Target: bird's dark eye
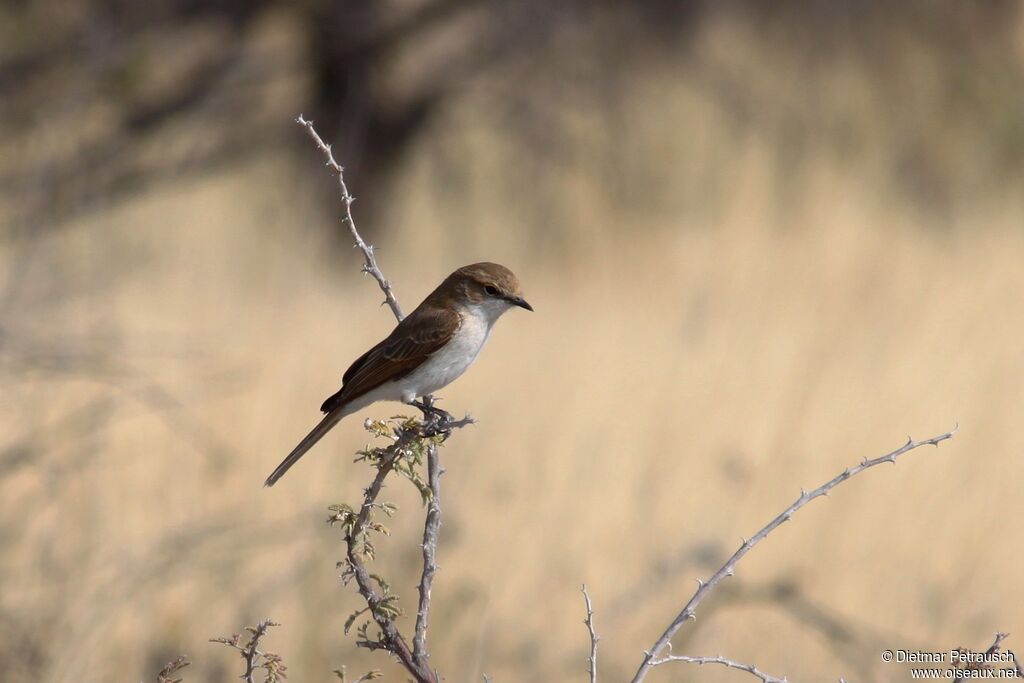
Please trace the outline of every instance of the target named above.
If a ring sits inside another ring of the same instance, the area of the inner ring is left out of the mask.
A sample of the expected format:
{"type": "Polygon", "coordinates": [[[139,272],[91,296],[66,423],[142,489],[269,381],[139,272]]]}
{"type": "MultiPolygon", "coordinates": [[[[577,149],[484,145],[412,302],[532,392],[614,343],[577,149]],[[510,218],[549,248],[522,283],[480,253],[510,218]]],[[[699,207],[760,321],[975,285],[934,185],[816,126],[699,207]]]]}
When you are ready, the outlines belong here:
{"type": "Polygon", "coordinates": [[[492,285],[486,285],[484,289],[486,293],[490,296],[499,296],[499,290],[492,285]]]}

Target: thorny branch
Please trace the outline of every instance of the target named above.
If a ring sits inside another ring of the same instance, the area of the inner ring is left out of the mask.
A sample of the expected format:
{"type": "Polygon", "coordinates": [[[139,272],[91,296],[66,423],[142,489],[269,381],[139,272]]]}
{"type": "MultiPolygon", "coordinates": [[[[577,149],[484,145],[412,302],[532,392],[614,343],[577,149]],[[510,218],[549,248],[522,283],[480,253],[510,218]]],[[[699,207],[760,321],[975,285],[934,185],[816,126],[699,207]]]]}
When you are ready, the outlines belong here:
{"type": "Polygon", "coordinates": [[[434,563],[440,512],[439,503],[433,507],[435,493],[439,493],[439,470],[437,447],[450,433],[452,429],[472,423],[469,417],[457,421],[433,406],[432,402],[425,400],[421,407],[425,416],[423,421],[409,420],[392,427],[390,436],[386,431],[389,423],[368,423],[375,433],[394,441],[385,448],[363,451],[363,457],[378,470],[365,494],[358,513],[343,505],[331,507],[335,514],[327,521],[340,524],[345,532],[346,559],[343,563],[342,579],[346,581],[354,579],[359,593],[368,607],[350,617],[346,631],[363,611],[368,612],[380,632],[379,637],[371,637],[366,623],[359,630],[357,645],[371,649],[382,649],[394,654],[419,683],[438,683],[438,675],[430,668],[425,647],[426,626],[430,603],[430,584],[436,567],[434,563]],[[373,511],[379,509],[390,515],[393,508],[378,501],[385,479],[396,471],[413,480],[420,489],[428,506],[424,535],[424,569],[420,584],[421,596],[413,650],[399,630],[396,621],[401,612],[396,603],[398,596],[391,593],[389,584],[366,568],[365,559],[374,559],[375,551],[367,536],[370,531],[387,533],[385,528],[371,519],[373,511]],[[416,457],[425,452],[428,460],[428,484],[415,480],[416,457]]]}
{"type": "MultiPolygon", "coordinates": [[[[366,609],[380,630],[380,637],[372,640],[365,626],[361,627],[357,644],[372,649],[383,649],[394,654],[417,681],[431,683],[438,681],[438,675],[431,668],[426,644],[432,584],[437,569],[436,556],[441,520],[440,485],[441,469],[438,450],[439,444],[455,429],[471,424],[473,420],[469,416],[457,421],[448,413],[435,407],[431,396],[424,396],[421,404],[414,404],[423,412],[423,421],[410,421],[394,429],[394,442],[388,448],[377,451],[373,463],[378,472],[367,489],[358,515],[352,515],[347,506],[337,506],[332,520],[346,525],[346,559],[343,577],[355,579],[360,594],[367,603],[366,609]],[[370,521],[374,508],[390,510],[377,500],[385,479],[417,445],[425,445],[427,468],[427,482],[424,486],[410,471],[401,473],[413,480],[420,489],[427,507],[422,542],[423,567],[418,587],[419,595],[412,650],[394,622],[400,612],[386,582],[368,571],[363,560],[373,558],[373,548],[366,536],[368,531],[386,532],[383,526],[370,521]]],[[[345,211],[343,219],[364,259],[362,271],[374,277],[385,296],[385,301],[399,322],[405,317],[389,283],[375,260],[374,247],[363,240],[355,225],[351,208],[354,201],[344,178],[344,169],[334,158],[330,145],[326,144],[310,122],[301,115],[295,121],[304,127],[326,159],[326,165],[336,174],[345,211]]],[[[357,612],[349,621],[349,625],[363,612],[357,612]]],[[[386,436],[382,429],[377,431],[380,436],[386,436]]]]}
{"type": "Polygon", "coordinates": [[[436,683],[436,677],[430,669],[418,666],[404,638],[398,630],[395,619],[398,615],[390,604],[393,600],[387,593],[386,584],[380,586],[380,593],[374,587],[372,578],[363,561],[358,541],[365,533],[371,510],[376,505],[384,480],[393,469],[396,461],[402,454],[402,449],[417,437],[413,432],[401,435],[396,442],[386,450],[384,457],[379,461],[377,474],[365,492],[362,508],[346,534],[347,556],[347,571],[356,581],[358,591],[366,602],[371,616],[380,628],[381,636],[377,642],[370,641],[364,628],[362,642],[369,649],[382,648],[394,654],[409,671],[421,682],[436,683]]]}
{"type": "Polygon", "coordinates": [[[304,127],[326,159],[326,164],[337,176],[342,199],[345,209],[345,214],[342,220],[346,223],[355,242],[355,246],[364,254],[364,265],[361,271],[374,277],[385,296],[385,301],[399,322],[404,318],[404,314],[396,298],[393,293],[391,284],[384,276],[376,262],[373,246],[366,243],[357,230],[353,217],[351,207],[355,200],[349,191],[344,176],[344,168],[334,159],[331,146],[325,143],[316,131],[312,121],[307,120],[300,113],[295,122],[304,127]]]}
{"type": "Polygon", "coordinates": [[[581,588],[585,603],[586,611],[586,616],[584,623],[588,629],[590,640],[590,651],[588,659],[588,671],[590,679],[590,683],[596,683],[597,679],[597,647],[600,637],[596,634],[593,623],[593,612],[591,599],[584,583],[581,588]]]}
{"type": "Polygon", "coordinates": [[[440,466],[438,448],[436,444],[432,444],[428,447],[427,456],[428,484],[431,494],[427,504],[427,510],[422,543],[423,570],[418,588],[419,594],[419,601],[415,626],[413,649],[414,657],[421,666],[428,666],[428,656],[426,645],[432,582],[437,569],[436,556],[441,515],[440,494],[440,477],[443,471],[440,466]]]}
{"type": "MultiPolygon", "coordinates": [[[[794,513],[816,498],[827,495],[831,489],[867,469],[883,463],[895,463],[898,457],[921,446],[938,444],[953,437],[959,428],[955,427],[951,431],[928,439],[917,441],[910,439],[902,446],[882,456],[872,459],[865,458],[860,464],[846,469],[828,482],[810,492],[802,490],[799,497],[787,508],[763,527],[750,540],[745,540],[730,558],[706,581],[698,581],[699,585],[697,590],[649,651],[645,651],[643,661],[630,683],[640,683],[654,666],[673,661],[688,661],[676,656],[661,656],[664,650],[669,649],[672,638],[687,620],[696,618],[695,609],[723,579],[734,574],[736,564],[756,545],[765,538],[775,529],[790,519],[794,513]]],[[[689,658],[697,661],[702,658],[689,658]]]]}

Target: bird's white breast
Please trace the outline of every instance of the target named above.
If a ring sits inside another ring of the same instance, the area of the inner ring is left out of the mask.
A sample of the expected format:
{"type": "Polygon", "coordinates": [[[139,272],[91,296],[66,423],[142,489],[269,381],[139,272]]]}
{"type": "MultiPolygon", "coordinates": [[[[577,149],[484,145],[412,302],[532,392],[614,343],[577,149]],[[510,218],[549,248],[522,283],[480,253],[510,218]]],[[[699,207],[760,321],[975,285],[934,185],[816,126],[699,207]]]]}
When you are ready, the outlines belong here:
{"type": "Polygon", "coordinates": [[[503,311],[495,310],[490,306],[467,306],[460,310],[461,324],[449,342],[426,360],[420,367],[398,382],[401,386],[403,400],[410,400],[416,397],[435,392],[446,386],[464,373],[476,359],[488,339],[493,324],[503,311]]]}

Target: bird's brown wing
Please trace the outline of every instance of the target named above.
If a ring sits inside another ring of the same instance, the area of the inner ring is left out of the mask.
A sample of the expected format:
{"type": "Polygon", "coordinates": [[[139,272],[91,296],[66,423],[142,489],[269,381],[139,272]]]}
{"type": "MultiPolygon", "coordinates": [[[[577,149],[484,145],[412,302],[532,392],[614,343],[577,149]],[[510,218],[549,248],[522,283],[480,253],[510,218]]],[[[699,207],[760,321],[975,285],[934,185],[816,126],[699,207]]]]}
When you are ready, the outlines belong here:
{"type": "Polygon", "coordinates": [[[344,374],[342,389],[327,399],[320,409],[326,413],[378,387],[386,382],[400,379],[408,375],[433,354],[449,342],[461,324],[461,319],[457,312],[448,308],[432,308],[415,311],[398,324],[390,335],[357,359],[344,374]]]}

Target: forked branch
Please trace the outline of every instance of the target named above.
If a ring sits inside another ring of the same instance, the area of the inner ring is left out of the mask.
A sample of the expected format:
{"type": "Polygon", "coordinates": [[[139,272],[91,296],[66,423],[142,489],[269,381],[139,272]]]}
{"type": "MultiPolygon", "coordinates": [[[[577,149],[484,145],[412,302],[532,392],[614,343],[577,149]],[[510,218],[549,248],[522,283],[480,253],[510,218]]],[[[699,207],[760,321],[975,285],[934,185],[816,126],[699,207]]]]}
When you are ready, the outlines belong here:
{"type": "MultiPolygon", "coordinates": [[[[367,538],[369,531],[383,531],[381,526],[371,522],[371,514],[376,509],[389,509],[377,501],[385,480],[404,457],[424,439],[435,437],[442,434],[422,431],[417,424],[407,424],[395,430],[394,442],[386,448],[374,452],[374,465],[377,471],[369,487],[365,490],[363,503],[357,514],[346,506],[334,506],[335,514],[329,521],[339,523],[345,531],[346,555],[345,568],[342,574],[344,580],[354,579],[359,593],[367,604],[366,610],[381,632],[378,638],[372,638],[365,628],[361,629],[358,645],[371,649],[382,649],[393,654],[419,683],[437,683],[438,676],[429,666],[425,653],[415,655],[397,626],[397,618],[401,613],[396,604],[397,596],[391,594],[388,584],[368,570],[364,560],[374,558],[374,551],[367,538]]],[[[425,615],[429,610],[429,591],[426,600],[421,606],[425,615]]],[[[359,612],[348,622],[350,626],[359,612]]]]}
{"type": "MultiPolygon", "coordinates": [[[[872,459],[865,458],[858,465],[848,468],[821,486],[809,492],[802,490],[798,498],[781,513],[758,531],[748,540],[743,540],[742,544],[725,563],[707,581],[698,581],[699,585],[697,590],[651,648],[645,652],[641,665],[632,679],[632,683],[640,683],[654,666],[675,661],[686,661],[698,663],[725,663],[716,660],[723,658],[667,656],[663,654],[666,650],[671,651],[670,643],[673,637],[687,620],[696,618],[695,611],[697,607],[723,579],[734,574],[737,563],[756,545],[763,540],[775,529],[790,519],[794,513],[816,498],[827,495],[830,490],[867,469],[885,463],[895,463],[898,457],[921,446],[938,444],[953,437],[959,428],[955,427],[950,431],[922,441],[909,440],[902,446],[882,456],[872,459]]],[[[777,680],[766,676],[749,665],[732,666],[745,670],[768,681],[777,680]]],[[[732,662],[729,666],[739,663],[732,662]]]]}
{"type": "Polygon", "coordinates": [[[262,641],[270,627],[280,625],[270,619],[266,619],[254,626],[246,627],[246,631],[250,634],[249,639],[243,643],[241,634],[235,634],[230,637],[215,638],[210,641],[221,644],[236,650],[244,661],[245,665],[244,671],[240,677],[246,683],[255,683],[255,674],[258,669],[263,669],[264,683],[280,683],[287,677],[285,673],[287,668],[279,655],[261,650],[262,641]]]}

